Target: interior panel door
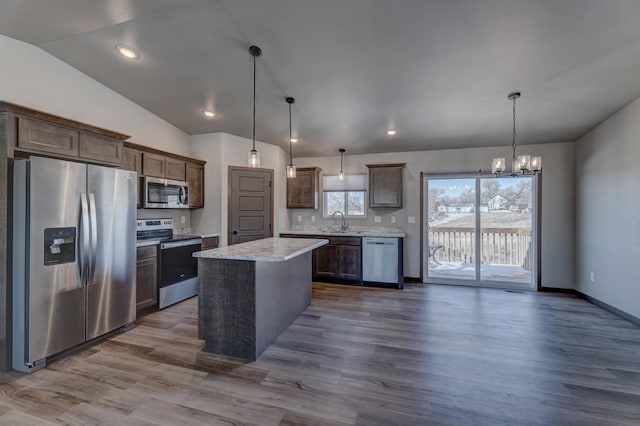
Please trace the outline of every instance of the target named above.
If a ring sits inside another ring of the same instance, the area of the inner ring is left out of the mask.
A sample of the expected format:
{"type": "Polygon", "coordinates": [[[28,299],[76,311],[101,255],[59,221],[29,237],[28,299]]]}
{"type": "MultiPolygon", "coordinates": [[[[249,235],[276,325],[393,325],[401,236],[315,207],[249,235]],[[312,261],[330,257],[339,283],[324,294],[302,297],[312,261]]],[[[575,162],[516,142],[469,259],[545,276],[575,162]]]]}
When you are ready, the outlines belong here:
{"type": "Polygon", "coordinates": [[[258,169],[230,168],[230,186],[229,191],[230,195],[229,218],[229,244],[235,244],[265,238],[272,236],[272,188],[273,170],[258,169]]]}

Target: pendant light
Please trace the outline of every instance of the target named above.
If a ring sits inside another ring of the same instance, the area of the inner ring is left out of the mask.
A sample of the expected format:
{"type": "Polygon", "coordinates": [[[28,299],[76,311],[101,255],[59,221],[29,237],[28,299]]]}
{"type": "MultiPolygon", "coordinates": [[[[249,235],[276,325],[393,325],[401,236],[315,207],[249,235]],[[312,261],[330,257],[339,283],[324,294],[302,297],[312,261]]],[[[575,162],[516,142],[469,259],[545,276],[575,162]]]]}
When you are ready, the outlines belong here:
{"type": "Polygon", "coordinates": [[[346,149],[340,148],[339,151],[341,156],[340,163],[340,171],[338,177],[340,181],[344,181],[345,179],[345,174],[343,170],[343,158],[345,150],[346,149]]]}
{"type": "MultiPolygon", "coordinates": [[[[521,97],[521,92],[513,92],[508,95],[508,99],[513,102],[513,122],[512,145],[512,168],[511,175],[514,176],[519,173],[524,174],[534,174],[541,171],[542,164],[542,160],[540,156],[532,157],[529,155],[522,155],[516,156],[516,100],[521,97]]],[[[505,169],[506,164],[504,156],[500,158],[494,158],[492,162],[492,173],[499,177],[505,169]]]]}
{"type": "Polygon", "coordinates": [[[253,56],[253,142],[252,149],[248,155],[248,163],[249,167],[256,168],[260,167],[260,156],[255,146],[256,139],[255,136],[255,128],[256,94],[256,58],[261,56],[262,52],[260,48],[252,45],[249,49],[249,53],[253,56]]]}
{"type": "Polygon", "coordinates": [[[287,178],[296,178],[296,168],[293,163],[292,150],[292,144],[293,140],[292,135],[292,105],[295,101],[295,99],[291,97],[286,97],[285,101],[289,104],[289,133],[290,155],[290,162],[286,169],[286,174],[287,178]]]}

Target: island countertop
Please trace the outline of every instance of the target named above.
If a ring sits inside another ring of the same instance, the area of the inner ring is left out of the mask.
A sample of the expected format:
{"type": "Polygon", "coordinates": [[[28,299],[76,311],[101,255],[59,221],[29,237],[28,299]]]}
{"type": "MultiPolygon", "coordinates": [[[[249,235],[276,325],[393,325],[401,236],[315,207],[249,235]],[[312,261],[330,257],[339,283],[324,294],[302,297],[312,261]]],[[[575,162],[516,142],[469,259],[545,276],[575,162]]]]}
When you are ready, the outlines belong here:
{"type": "Polygon", "coordinates": [[[193,256],[199,258],[258,261],[269,262],[277,262],[286,261],[300,255],[311,251],[328,243],[327,239],[276,238],[272,237],[223,247],[194,253],[193,256]]]}

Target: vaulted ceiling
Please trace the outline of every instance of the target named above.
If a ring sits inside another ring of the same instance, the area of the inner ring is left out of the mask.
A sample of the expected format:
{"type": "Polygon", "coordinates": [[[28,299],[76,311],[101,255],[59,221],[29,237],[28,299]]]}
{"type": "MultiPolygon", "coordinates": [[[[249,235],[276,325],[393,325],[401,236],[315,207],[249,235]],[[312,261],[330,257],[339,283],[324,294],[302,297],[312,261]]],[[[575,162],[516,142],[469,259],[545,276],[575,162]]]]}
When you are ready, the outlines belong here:
{"type": "Polygon", "coordinates": [[[510,145],[512,106],[506,95],[515,89],[523,92],[518,104],[518,143],[542,143],[574,140],[640,95],[640,0],[127,0],[0,0],[0,33],[34,44],[187,132],[197,134],[221,131],[252,138],[252,60],[247,48],[254,43],[264,51],[257,63],[256,139],[288,148],[288,106],[283,98],[293,95],[293,128],[300,141],[294,148],[296,156],[335,155],[340,146],[357,153],[510,145]],[[141,52],[138,60],[127,60],[114,50],[117,44],[129,45],[141,52]],[[206,119],[201,112],[208,107],[218,114],[215,119],[206,119]],[[384,132],[391,127],[398,130],[393,138],[384,132]]]}

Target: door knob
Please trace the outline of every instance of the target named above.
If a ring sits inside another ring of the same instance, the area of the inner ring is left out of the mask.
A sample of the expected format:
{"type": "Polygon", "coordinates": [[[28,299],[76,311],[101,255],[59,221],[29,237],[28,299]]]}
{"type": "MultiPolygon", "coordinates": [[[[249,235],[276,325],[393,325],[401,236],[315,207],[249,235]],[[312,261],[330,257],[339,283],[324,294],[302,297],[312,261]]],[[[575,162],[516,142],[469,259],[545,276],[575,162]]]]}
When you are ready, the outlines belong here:
{"type": "Polygon", "coordinates": [[[234,235],[238,234],[238,231],[237,230],[233,230],[232,233],[234,235]]]}

